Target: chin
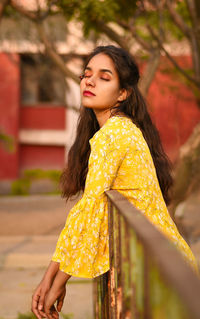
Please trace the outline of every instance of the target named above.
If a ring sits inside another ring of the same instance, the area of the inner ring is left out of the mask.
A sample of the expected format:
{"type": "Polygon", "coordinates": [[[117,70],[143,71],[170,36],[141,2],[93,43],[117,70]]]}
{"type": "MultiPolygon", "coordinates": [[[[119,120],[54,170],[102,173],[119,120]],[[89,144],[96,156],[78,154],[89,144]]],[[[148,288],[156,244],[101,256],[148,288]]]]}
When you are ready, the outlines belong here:
{"type": "Polygon", "coordinates": [[[88,108],[93,108],[94,107],[94,103],[90,100],[88,100],[82,99],[81,103],[83,107],[88,108]]]}
{"type": "Polygon", "coordinates": [[[84,104],[86,103],[83,104],[82,102],[82,106],[85,108],[93,108],[93,106],[89,105],[84,104]]]}

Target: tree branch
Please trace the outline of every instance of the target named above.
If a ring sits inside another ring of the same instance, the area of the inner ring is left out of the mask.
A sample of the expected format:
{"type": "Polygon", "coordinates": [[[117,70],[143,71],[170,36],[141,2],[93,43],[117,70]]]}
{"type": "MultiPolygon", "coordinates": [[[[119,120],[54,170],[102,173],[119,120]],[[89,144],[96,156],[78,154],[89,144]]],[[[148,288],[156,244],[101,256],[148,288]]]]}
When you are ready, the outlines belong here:
{"type": "Polygon", "coordinates": [[[146,96],[148,92],[150,86],[154,77],[156,72],[159,65],[160,59],[160,50],[158,49],[154,49],[151,54],[146,66],[140,82],[139,87],[144,97],[145,96],[146,96]]]}
{"type": "Polygon", "coordinates": [[[126,30],[130,32],[131,34],[135,39],[141,46],[142,47],[147,51],[151,51],[153,48],[150,44],[145,41],[140,37],[138,35],[136,31],[136,29],[134,25],[133,19],[131,19],[129,23],[123,22],[125,21],[117,20],[117,24],[124,28],[126,30]]]}
{"type": "Polygon", "coordinates": [[[46,49],[46,52],[48,55],[59,68],[63,74],[67,77],[69,77],[75,81],[76,83],[80,83],[79,82],[78,76],[73,73],[66,65],[64,61],[61,57],[56,51],[56,50],[51,42],[49,41],[47,36],[44,30],[43,23],[43,17],[41,21],[40,13],[40,9],[39,7],[37,13],[30,12],[25,9],[17,4],[12,0],[11,0],[11,4],[14,9],[35,23],[35,25],[38,31],[39,36],[46,49]]]}
{"type": "Polygon", "coordinates": [[[193,0],[186,0],[187,5],[190,15],[192,23],[193,29],[191,33],[191,38],[190,40],[192,57],[193,61],[195,75],[198,80],[200,81],[200,20],[199,22],[200,16],[200,8],[198,11],[198,4],[193,0]]]}
{"type": "Polygon", "coordinates": [[[29,19],[35,22],[37,19],[38,21],[38,15],[34,12],[28,11],[22,6],[17,3],[13,0],[11,0],[11,4],[10,2],[11,5],[15,10],[29,19]]]}
{"type": "Polygon", "coordinates": [[[83,60],[87,58],[88,54],[84,53],[86,54],[82,53],[83,54],[74,52],[70,52],[63,55],[64,56],[64,60],[67,61],[71,59],[76,58],[83,60]]]}
{"type": "Polygon", "coordinates": [[[175,171],[175,183],[173,186],[173,195],[172,210],[174,213],[178,204],[186,199],[190,194],[196,190],[199,184],[199,180],[200,176],[199,173],[200,161],[200,157],[198,156],[200,149],[200,123],[197,124],[189,138],[185,143],[185,144],[181,146],[180,151],[180,155],[178,164],[175,171]]]}
{"type": "Polygon", "coordinates": [[[194,27],[196,27],[198,23],[197,18],[196,10],[194,1],[192,0],[186,0],[186,2],[190,16],[191,16],[191,20],[194,27]]]}
{"type": "Polygon", "coordinates": [[[159,38],[163,40],[161,41],[164,42],[165,37],[164,28],[163,13],[164,2],[159,0],[155,0],[155,5],[158,12],[159,22],[159,38]]]}
{"type": "MultiPolygon", "coordinates": [[[[163,1],[157,0],[149,0],[148,4],[152,4],[152,8],[154,8],[158,11],[159,19],[159,36],[160,42],[162,42],[164,37],[163,22],[162,7],[163,9],[163,1]]],[[[136,32],[133,19],[131,19],[130,22],[130,28],[132,32],[133,35],[136,35],[138,38],[138,42],[142,40],[142,42],[140,43],[144,48],[146,45],[146,49],[151,53],[152,56],[152,52],[156,52],[154,51],[158,49],[152,45],[146,42],[138,36],[137,36],[136,32]]],[[[140,10],[143,14],[144,18],[145,16],[148,22],[148,18],[147,13],[149,9],[146,8],[146,2],[143,0],[141,0],[140,5],[140,10]]]]}
{"type": "Polygon", "coordinates": [[[36,12],[29,11],[24,8],[24,7],[20,5],[14,0],[10,0],[11,2],[11,6],[17,11],[21,14],[23,15],[34,22],[38,21],[42,21],[45,20],[52,11],[51,10],[52,6],[56,3],[56,0],[51,0],[53,1],[48,2],[48,7],[46,11],[42,11],[38,2],[38,8],[36,12]]]}
{"type": "Polygon", "coordinates": [[[118,43],[120,47],[124,48],[125,50],[129,51],[129,47],[124,39],[125,38],[121,36],[110,27],[107,25],[102,21],[98,20],[99,21],[94,21],[101,30],[104,33],[111,39],[117,43],[118,43]]]}
{"type": "Polygon", "coordinates": [[[199,82],[196,78],[192,77],[185,72],[172,57],[164,47],[160,40],[155,33],[149,24],[147,24],[147,28],[148,28],[150,32],[153,37],[157,42],[160,48],[165,54],[167,57],[180,73],[191,82],[198,88],[200,87],[200,80],[199,82]]]}
{"type": "Polygon", "coordinates": [[[1,0],[0,5],[0,21],[1,21],[5,7],[9,4],[10,0],[1,0]]]}
{"type": "Polygon", "coordinates": [[[79,83],[79,81],[78,76],[73,73],[66,65],[64,61],[59,54],[58,54],[53,46],[53,45],[48,39],[45,33],[43,26],[44,25],[40,22],[41,23],[36,23],[36,27],[41,40],[45,46],[46,52],[48,55],[54,62],[59,68],[66,77],[70,77],[72,79],[77,83],[79,83]]]}
{"type": "Polygon", "coordinates": [[[190,37],[191,31],[192,31],[184,21],[182,18],[175,9],[174,7],[176,4],[173,0],[173,2],[170,0],[166,0],[166,5],[170,13],[171,17],[176,25],[183,33],[186,37],[190,39],[190,37]]]}

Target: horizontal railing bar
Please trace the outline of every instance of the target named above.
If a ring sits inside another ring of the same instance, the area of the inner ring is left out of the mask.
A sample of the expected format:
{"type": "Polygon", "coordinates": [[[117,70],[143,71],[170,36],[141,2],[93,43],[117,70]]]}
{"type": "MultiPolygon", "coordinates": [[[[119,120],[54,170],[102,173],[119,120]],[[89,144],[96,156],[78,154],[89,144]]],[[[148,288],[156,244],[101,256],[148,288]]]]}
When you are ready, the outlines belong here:
{"type": "Polygon", "coordinates": [[[189,265],[187,265],[183,258],[172,243],[159,231],[151,223],[141,212],[137,209],[121,194],[115,190],[110,190],[105,192],[106,194],[113,205],[117,208],[119,212],[125,219],[131,227],[133,227],[136,234],[147,250],[152,254],[155,261],[158,265],[160,271],[165,279],[175,290],[183,300],[191,313],[196,318],[200,319],[200,308],[199,304],[200,296],[200,282],[192,270],[189,265]]]}

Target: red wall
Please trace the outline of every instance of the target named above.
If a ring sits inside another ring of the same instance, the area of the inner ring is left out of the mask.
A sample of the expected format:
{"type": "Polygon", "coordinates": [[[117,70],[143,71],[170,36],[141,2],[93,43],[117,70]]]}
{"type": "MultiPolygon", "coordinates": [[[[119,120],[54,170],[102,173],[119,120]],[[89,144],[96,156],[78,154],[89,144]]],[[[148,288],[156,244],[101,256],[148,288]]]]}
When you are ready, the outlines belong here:
{"type": "MultiPolygon", "coordinates": [[[[178,156],[180,146],[187,140],[196,124],[200,121],[200,109],[198,107],[191,89],[184,81],[177,72],[174,72],[171,64],[164,56],[161,61],[161,65],[150,88],[150,90],[147,98],[150,112],[155,123],[159,131],[163,145],[168,155],[172,161],[176,160],[178,156]]],[[[191,68],[191,58],[187,56],[176,58],[178,63],[186,68],[191,68]]]]}
{"type": "MultiPolygon", "coordinates": [[[[38,145],[38,143],[33,145],[25,144],[21,144],[19,147],[19,167],[20,173],[27,169],[31,169],[40,168],[45,170],[50,169],[61,169],[64,167],[65,155],[65,146],[43,145],[38,145]]],[[[65,113],[67,109],[63,106],[55,106],[39,105],[35,106],[21,106],[20,111],[20,129],[24,129],[28,130],[30,129],[37,130],[64,130],[66,126],[65,113]]]]}
{"type": "Polygon", "coordinates": [[[0,144],[0,179],[12,179],[18,177],[18,129],[19,107],[19,87],[20,83],[19,74],[19,59],[18,55],[14,54],[8,54],[0,53],[0,131],[4,134],[9,135],[13,140],[13,150],[11,151],[6,150],[1,141],[0,144]]]}
{"type": "Polygon", "coordinates": [[[26,144],[20,146],[19,158],[20,160],[20,171],[22,172],[23,170],[39,168],[46,170],[51,169],[62,169],[64,166],[65,150],[63,146],[58,146],[36,145],[26,145],[26,144]]]}
{"type": "Polygon", "coordinates": [[[20,128],[23,129],[59,129],[57,130],[65,129],[65,107],[61,106],[62,107],[56,106],[49,106],[39,105],[35,106],[22,106],[20,110],[20,128]]]}

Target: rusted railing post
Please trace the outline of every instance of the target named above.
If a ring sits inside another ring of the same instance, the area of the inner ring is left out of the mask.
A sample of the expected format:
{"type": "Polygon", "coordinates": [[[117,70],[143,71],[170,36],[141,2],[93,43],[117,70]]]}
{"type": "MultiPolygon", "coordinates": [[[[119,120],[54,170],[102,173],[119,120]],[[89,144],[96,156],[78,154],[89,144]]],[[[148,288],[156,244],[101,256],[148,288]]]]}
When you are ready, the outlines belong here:
{"type": "Polygon", "coordinates": [[[95,319],[200,319],[200,308],[199,304],[200,296],[200,281],[189,266],[185,262],[180,254],[169,240],[163,235],[123,196],[118,192],[113,190],[106,192],[109,200],[109,239],[110,271],[94,280],[94,307],[95,319]]]}

